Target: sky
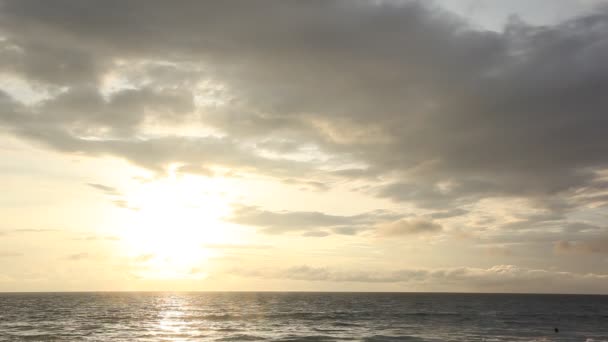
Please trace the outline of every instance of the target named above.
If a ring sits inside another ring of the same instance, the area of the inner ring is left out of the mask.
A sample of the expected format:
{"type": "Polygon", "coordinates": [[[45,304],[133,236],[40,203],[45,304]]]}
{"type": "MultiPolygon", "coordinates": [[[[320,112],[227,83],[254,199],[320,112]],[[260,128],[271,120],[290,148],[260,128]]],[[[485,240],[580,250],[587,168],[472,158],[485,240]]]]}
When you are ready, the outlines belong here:
{"type": "Polygon", "coordinates": [[[608,54],[608,1],[597,0],[291,1],[139,1],[30,0],[0,0],[0,291],[112,291],[135,290],[241,291],[402,291],[608,293],[608,54]]]}

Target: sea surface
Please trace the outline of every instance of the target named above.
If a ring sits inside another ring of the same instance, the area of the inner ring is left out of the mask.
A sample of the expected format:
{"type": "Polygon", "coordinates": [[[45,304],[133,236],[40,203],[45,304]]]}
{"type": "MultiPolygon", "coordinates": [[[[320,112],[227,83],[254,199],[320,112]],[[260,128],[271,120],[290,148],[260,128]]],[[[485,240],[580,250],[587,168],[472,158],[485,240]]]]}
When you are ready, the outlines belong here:
{"type": "Polygon", "coordinates": [[[0,293],[0,341],[579,341],[583,342],[608,341],[608,296],[479,294],[380,293],[151,293],[0,293]]]}

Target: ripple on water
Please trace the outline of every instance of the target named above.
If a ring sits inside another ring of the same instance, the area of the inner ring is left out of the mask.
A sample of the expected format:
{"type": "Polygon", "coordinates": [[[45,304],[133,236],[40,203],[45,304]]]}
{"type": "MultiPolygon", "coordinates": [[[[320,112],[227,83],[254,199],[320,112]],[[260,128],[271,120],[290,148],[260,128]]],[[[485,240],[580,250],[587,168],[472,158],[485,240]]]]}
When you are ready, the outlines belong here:
{"type": "Polygon", "coordinates": [[[0,294],[0,341],[290,341],[489,341],[500,342],[513,341],[606,342],[608,334],[608,296],[466,295],[430,294],[341,294],[319,293],[74,293],[70,294],[0,294]],[[559,337],[553,333],[553,327],[560,327],[559,337]]]}

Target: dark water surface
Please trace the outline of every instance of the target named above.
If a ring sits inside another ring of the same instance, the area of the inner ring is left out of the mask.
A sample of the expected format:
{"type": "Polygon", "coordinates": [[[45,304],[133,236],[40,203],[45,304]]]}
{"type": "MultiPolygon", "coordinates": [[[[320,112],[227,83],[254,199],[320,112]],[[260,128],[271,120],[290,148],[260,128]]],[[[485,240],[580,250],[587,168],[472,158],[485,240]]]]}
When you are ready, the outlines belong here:
{"type": "Polygon", "coordinates": [[[608,341],[608,296],[540,295],[372,293],[27,293],[0,293],[0,341],[293,341],[588,341],[608,341]],[[554,332],[554,327],[559,327],[559,333],[554,332]]]}

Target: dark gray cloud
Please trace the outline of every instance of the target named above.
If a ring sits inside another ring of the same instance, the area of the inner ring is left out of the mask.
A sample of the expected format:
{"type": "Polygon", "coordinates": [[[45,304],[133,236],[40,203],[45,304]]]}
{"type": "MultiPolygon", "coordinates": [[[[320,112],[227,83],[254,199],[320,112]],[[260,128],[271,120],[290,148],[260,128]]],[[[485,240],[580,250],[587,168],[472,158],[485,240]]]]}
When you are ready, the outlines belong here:
{"type": "Polygon", "coordinates": [[[381,236],[385,236],[389,237],[394,236],[413,235],[420,234],[429,234],[441,232],[443,228],[440,224],[422,219],[401,219],[396,221],[385,223],[378,225],[378,234],[381,236]]]}
{"type": "Polygon", "coordinates": [[[597,231],[602,229],[601,227],[587,223],[583,222],[570,222],[566,224],[565,224],[563,228],[565,232],[571,232],[575,233],[582,232],[592,232],[597,231]]]}
{"type": "Polygon", "coordinates": [[[45,120],[61,127],[66,127],[70,129],[70,133],[84,138],[101,136],[106,138],[131,137],[135,133],[134,129],[145,119],[149,120],[154,119],[168,121],[176,120],[188,114],[193,110],[192,95],[172,90],[159,91],[145,88],[135,89],[124,89],[113,94],[106,100],[97,88],[92,86],[80,86],[72,88],[52,99],[40,104],[39,112],[31,119],[40,120],[40,115],[44,116],[45,120]]]}
{"type": "Polygon", "coordinates": [[[564,253],[585,254],[589,255],[594,254],[608,254],[608,239],[605,238],[600,240],[584,241],[571,241],[561,240],[555,243],[554,249],[558,253],[564,253]]]}
{"type": "MultiPolygon", "coordinates": [[[[322,190],[327,178],[365,179],[384,183],[367,190],[379,196],[445,212],[490,197],[524,197],[563,215],[586,204],[606,205],[606,182],[599,179],[597,172],[608,167],[608,136],[604,131],[607,126],[608,48],[608,12],[601,8],[589,15],[551,26],[535,27],[513,18],[502,32],[481,31],[460,18],[422,1],[388,2],[350,1],[229,1],[219,2],[107,1],[102,4],[72,0],[55,1],[52,6],[41,0],[4,0],[0,17],[0,29],[3,35],[0,69],[28,80],[55,96],[34,106],[23,106],[3,96],[0,124],[17,134],[65,152],[120,156],[136,164],[160,172],[171,162],[180,162],[193,169],[224,166],[305,182],[322,190]],[[150,120],[173,124],[189,118],[215,130],[221,135],[186,137],[173,134],[158,137],[143,134],[142,126],[150,120]],[[122,72],[132,84],[106,97],[99,87],[108,74],[122,72]],[[288,159],[285,155],[303,150],[311,147],[323,157],[310,160],[288,159]],[[197,91],[193,85],[208,84],[200,93],[210,98],[196,109],[197,91]],[[270,157],[259,153],[268,149],[279,156],[270,157]],[[589,195],[584,200],[572,199],[582,193],[589,195]]],[[[303,228],[305,219],[329,227],[342,226],[338,218],[318,213],[302,213],[289,216],[303,228]]],[[[263,225],[270,232],[283,214],[271,218],[265,213],[263,225]]]]}
{"type": "Polygon", "coordinates": [[[15,131],[19,135],[42,143],[58,150],[68,153],[85,153],[96,156],[111,155],[116,155],[127,159],[139,166],[161,173],[165,172],[168,165],[172,163],[183,163],[182,170],[201,169],[199,173],[204,174],[207,167],[221,166],[246,171],[267,174],[273,176],[299,176],[314,169],[310,165],[297,161],[262,158],[232,138],[166,136],[141,139],[134,137],[130,139],[112,139],[102,140],[85,138],[71,135],[65,127],[41,125],[37,120],[31,118],[31,124],[20,125],[15,131]]]}
{"type": "Polygon", "coordinates": [[[434,212],[428,215],[430,218],[435,219],[443,219],[461,216],[465,215],[469,213],[470,212],[466,210],[461,208],[456,208],[444,211],[434,212]]]}
{"type": "Polygon", "coordinates": [[[607,238],[608,230],[604,229],[594,231],[570,232],[558,229],[552,226],[541,227],[531,229],[512,231],[507,231],[499,229],[489,232],[484,232],[485,234],[475,237],[468,236],[476,239],[482,244],[502,244],[525,245],[534,245],[539,246],[544,245],[549,247],[562,240],[567,241],[582,241],[598,239],[601,240],[607,238]]]}
{"type": "Polygon", "coordinates": [[[507,247],[503,246],[490,246],[483,249],[483,252],[488,255],[493,256],[509,256],[513,255],[513,251],[507,247]]]}

